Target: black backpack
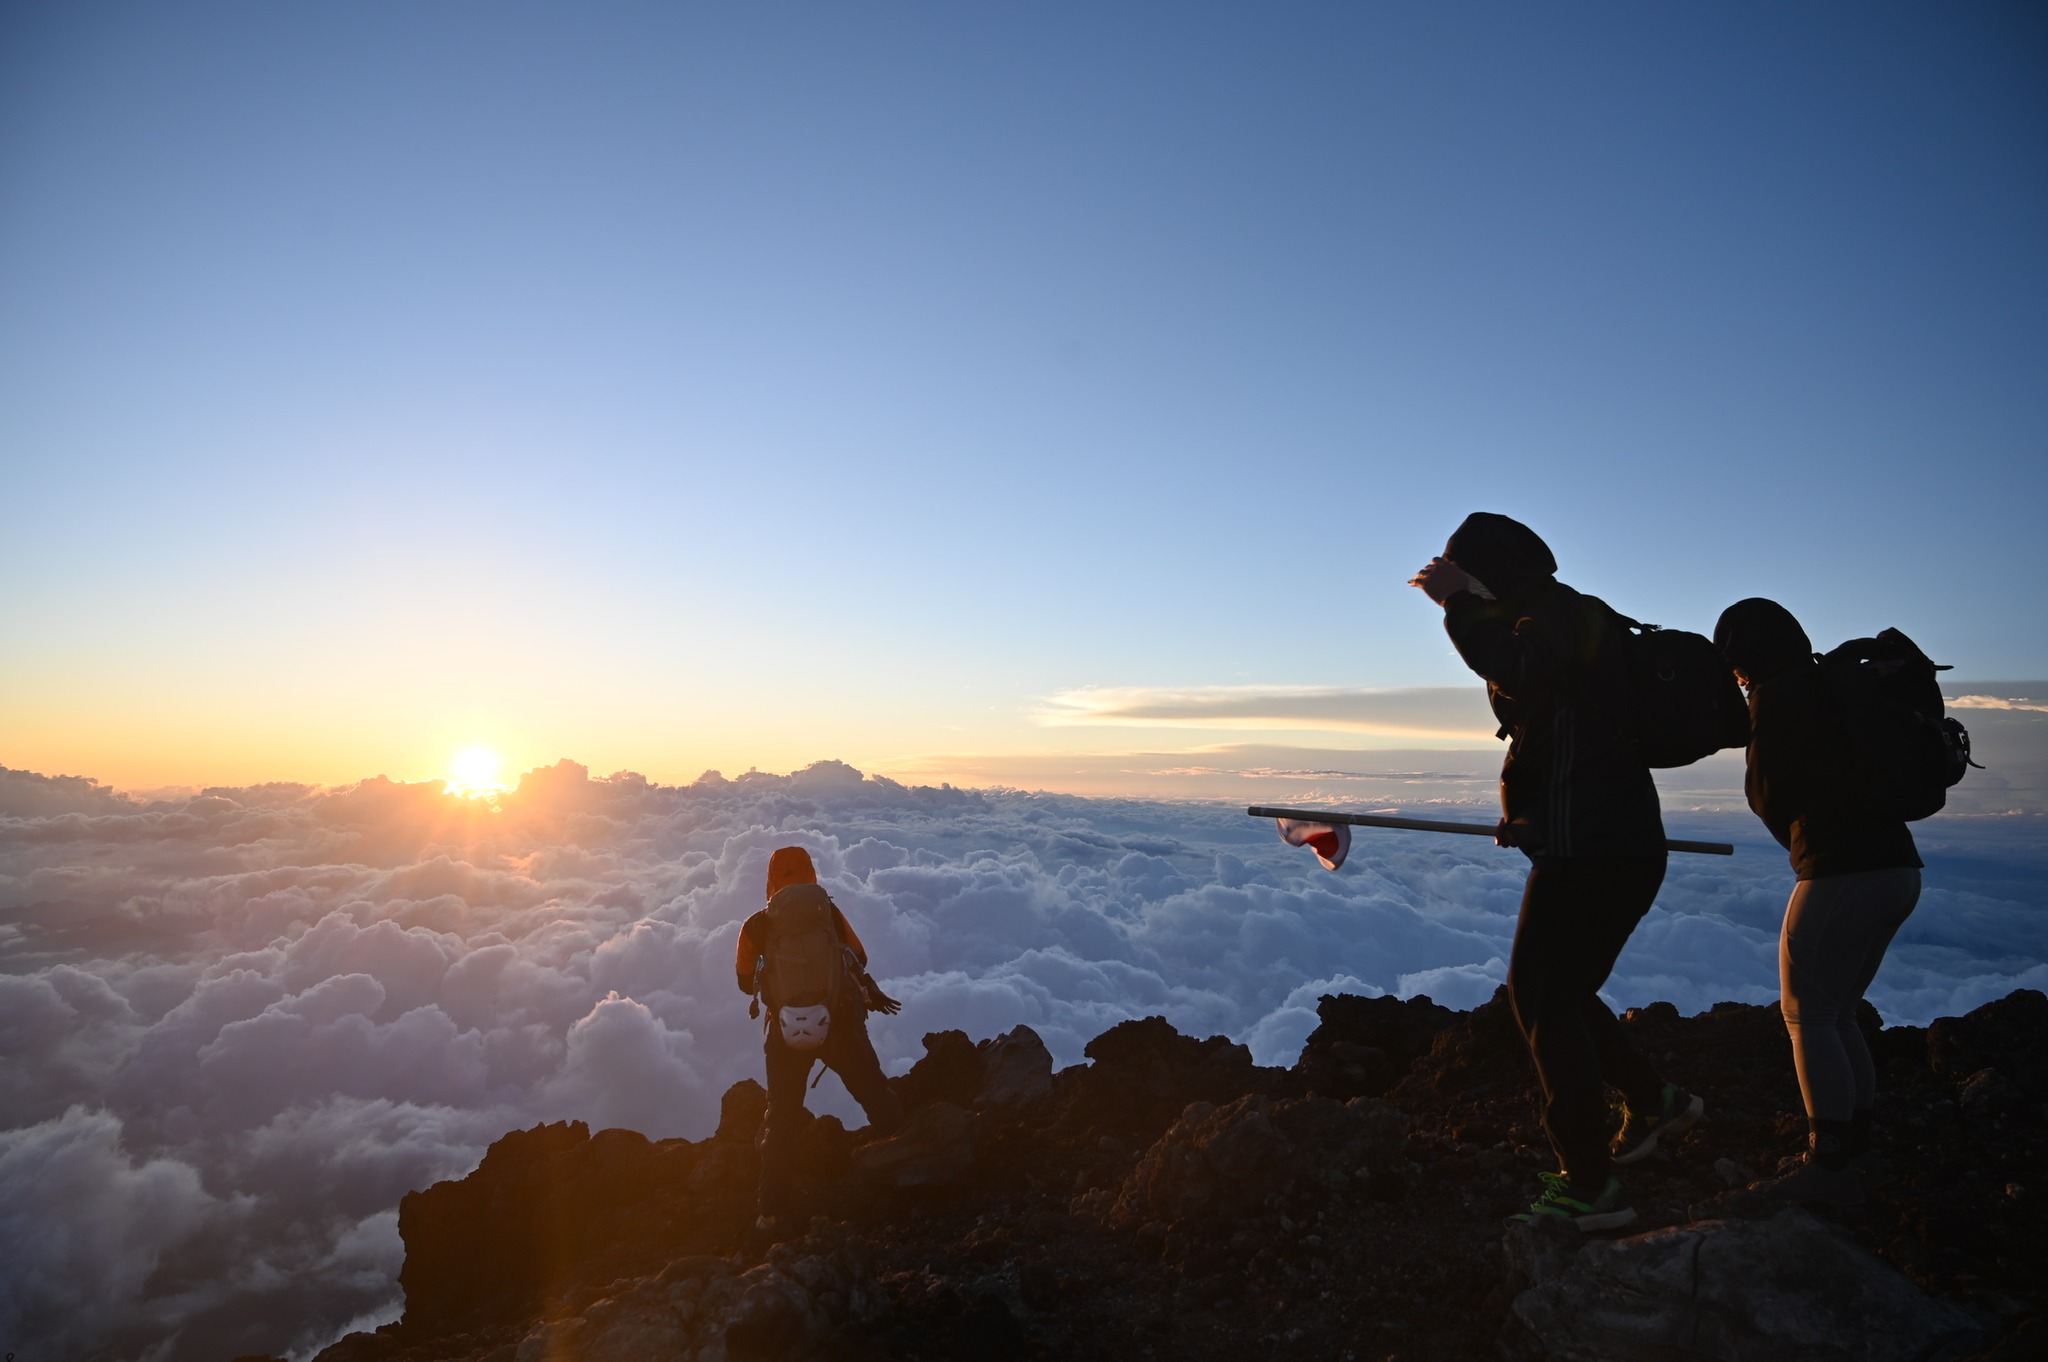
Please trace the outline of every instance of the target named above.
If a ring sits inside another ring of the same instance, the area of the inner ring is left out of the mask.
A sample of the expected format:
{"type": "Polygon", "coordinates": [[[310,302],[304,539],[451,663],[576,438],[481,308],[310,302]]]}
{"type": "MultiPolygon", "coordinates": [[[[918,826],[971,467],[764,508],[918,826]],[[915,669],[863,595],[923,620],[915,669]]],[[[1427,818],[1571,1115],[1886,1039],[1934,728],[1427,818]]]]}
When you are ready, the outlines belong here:
{"type": "Polygon", "coordinates": [[[1968,732],[1960,722],[1946,716],[1936,673],[1948,667],[1933,663],[1911,639],[1889,627],[1873,638],[1850,639],[1819,658],[1820,666],[1850,734],[1855,753],[1854,779],[1880,809],[1906,822],[1928,817],[1944,807],[1947,792],[1973,764],[1968,732]]]}
{"type": "Polygon", "coordinates": [[[1748,707],[1730,667],[1712,641],[1703,635],[1639,622],[1599,603],[1623,630],[1635,701],[1634,729],[1640,755],[1651,768],[1685,767],[1721,749],[1746,746],[1750,736],[1748,707]]]}

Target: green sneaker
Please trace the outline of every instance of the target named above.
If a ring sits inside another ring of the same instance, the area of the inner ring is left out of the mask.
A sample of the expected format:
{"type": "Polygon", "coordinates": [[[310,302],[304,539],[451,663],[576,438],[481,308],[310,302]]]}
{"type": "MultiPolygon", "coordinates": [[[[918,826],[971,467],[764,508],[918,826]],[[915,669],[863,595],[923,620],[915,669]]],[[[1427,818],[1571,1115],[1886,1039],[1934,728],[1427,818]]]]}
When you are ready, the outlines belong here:
{"type": "Polygon", "coordinates": [[[1625,1120],[1613,1143],[1612,1161],[1620,1166],[1635,1163],[1653,1154],[1661,1141],[1675,1137],[1691,1127],[1704,1111],[1704,1099],[1668,1084],[1663,1088],[1658,1109],[1651,1112],[1626,1111],[1625,1120]]]}
{"type": "Polygon", "coordinates": [[[1544,1173],[1539,1175],[1546,1185],[1543,1193],[1526,1212],[1509,1217],[1511,1221],[1532,1224],[1547,1219],[1561,1220],[1574,1225],[1583,1232],[1610,1230],[1632,1223],[1636,1217],[1635,1209],[1626,1205],[1620,1180],[1611,1177],[1598,1197],[1589,1203],[1575,1195],[1568,1177],[1564,1174],[1544,1173]]]}

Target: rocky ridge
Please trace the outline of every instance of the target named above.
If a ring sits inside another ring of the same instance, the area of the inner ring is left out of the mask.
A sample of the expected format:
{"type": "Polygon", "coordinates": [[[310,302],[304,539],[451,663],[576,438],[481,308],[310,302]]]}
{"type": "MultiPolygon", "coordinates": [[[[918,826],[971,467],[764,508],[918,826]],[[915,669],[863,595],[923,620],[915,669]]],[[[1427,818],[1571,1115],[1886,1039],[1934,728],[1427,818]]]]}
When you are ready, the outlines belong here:
{"type": "Polygon", "coordinates": [[[1149,1358],[1514,1359],[2015,1359],[2048,1353],[2042,1313],[2048,1264],[2039,1211],[2048,1120],[2048,996],[2028,989],[1921,1030],[1862,1018],[1882,1073],[1877,1142],[1885,1167],[1864,1207],[1818,1214],[1772,1208],[1741,1189],[1799,1147],[1805,1125],[1777,1008],[1724,1004],[1690,1019],[1659,1003],[1624,1018],[1674,1080],[1707,1096],[1708,1116],[1675,1148],[1625,1172],[1640,1221],[1622,1236],[1584,1240],[1568,1227],[1503,1230],[1548,1165],[1532,1074],[1503,996],[1466,1014],[1419,999],[1324,997],[1318,1026],[1293,1068],[1262,1068],[1226,1038],[1187,1038],[1159,1018],[1121,1023],[1088,1044],[1088,1063],[1059,1071],[1028,1027],[978,1042],[955,1030],[926,1036],[926,1056],[895,1082],[909,1115],[886,1141],[818,1117],[803,1136],[809,1224],[777,1238],[754,1230],[755,1139],[766,1095],[750,1081],[728,1091],[716,1133],[695,1143],[560,1123],[506,1135],[470,1176],[404,1198],[403,1318],[333,1345],[317,1362],[610,1362],[615,1359],[1149,1358]]]}

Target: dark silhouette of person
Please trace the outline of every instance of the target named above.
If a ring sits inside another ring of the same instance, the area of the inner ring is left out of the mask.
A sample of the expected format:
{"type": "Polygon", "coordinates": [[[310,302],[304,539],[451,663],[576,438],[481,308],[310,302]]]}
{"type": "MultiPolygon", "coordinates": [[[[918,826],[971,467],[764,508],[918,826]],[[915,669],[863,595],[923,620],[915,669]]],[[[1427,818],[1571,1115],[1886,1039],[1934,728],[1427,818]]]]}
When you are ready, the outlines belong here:
{"type": "Polygon", "coordinates": [[[1809,1126],[1808,1149],[1795,1166],[1756,1187],[1780,1199],[1811,1203],[1856,1204],[1865,1197],[1860,1174],[1870,1155],[1876,1070],[1858,1020],[1858,1010],[1890,943],[1918,902],[1922,864],[1906,822],[1878,807],[1856,776],[1855,742],[1802,627],[1788,610],[1767,598],[1748,598],[1727,608],[1716,625],[1714,640],[1748,693],[1752,722],[1745,785],[1749,805],[1788,854],[1797,878],[1783,917],[1779,953],[1781,1004],[1809,1126]]]}
{"type": "Polygon", "coordinates": [[[1555,557],[1534,531],[1507,516],[1481,512],[1467,516],[1438,556],[1411,581],[1444,608],[1445,627],[1460,656],[1487,684],[1489,701],[1509,746],[1501,774],[1501,842],[1523,849],[1530,862],[1506,979],[1515,1016],[1543,1089],[1543,1122],[1561,1172],[1543,1175],[1546,1190],[1520,1219],[1558,1218],[1590,1231],[1616,1228],[1636,1218],[1611,1165],[1639,1160],[1698,1120],[1703,1100],[1665,1082],[1598,994],[1633,929],[1650,908],[1663,879],[1667,855],[1656,786],[1635,742],[1632,687],[1622,628],[1607,611],[1556,579],[1555,557]],[[1606,1097],[1607,1084],[1623,1093],[1628,1113],[1617,1134],[1606,1097]]]}
{"type": "MultiPolygon", "coordinates": [[[[806,1085],[813,1063],[819,1061],[838,1074],[877,1134],[886,1135],[901,1125],[902,1104],[885,1077],[865,1025],[869,1010],[893,1015],[901,1005],[882,991],[866,973],[867,957],[864,945],[839,908],[817,886],[817,874],[807,850],[788,845],[772,852],[766,877],[766,897],[771,906],[784,893],[824,896],[837,946],[846,953],[845,986],[831,1012],[821,1046],[800,1049],[786,1041],[776,1007],[769,1007],[764,1040],[767,1101],[761,1141],[761,1170],[758,1195],[759,1229],[774,1231],[791,1211],[795,1184],[795,1161],[803,1128],[811,1118],[805,1106],[806,1085]]],[[[748,917],[738,937],[735,965],[740,991],[759,998],[763,962],[774,947],[768,906],[748,917]]]]}

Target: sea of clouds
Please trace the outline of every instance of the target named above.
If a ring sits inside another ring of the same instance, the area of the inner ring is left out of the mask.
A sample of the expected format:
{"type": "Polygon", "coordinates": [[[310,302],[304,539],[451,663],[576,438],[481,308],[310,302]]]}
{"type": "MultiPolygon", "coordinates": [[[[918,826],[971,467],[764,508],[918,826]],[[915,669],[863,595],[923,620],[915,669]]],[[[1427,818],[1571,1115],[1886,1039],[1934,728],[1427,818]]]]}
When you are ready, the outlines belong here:
{"type": "MultiPolygon", "coordinates": [[[[308,1355],[341,1334],[397,1315],[397,1203],[407,1191],[468,1172],[503,1132],[565,1117],[667,1137],[708,1135],[725,1087],[760,1072],[759,1036],[731,970],[738,923],[760,904],[768,853],[789,842],[806,846],[904,1012],[872,1023],[886,1069],[904,1071],[929,1031],[958,1027],[979,1039],[1027,1022],[1065,1065],[1116,1021],[1160,1013],[1185,1032],[1242,1039],[1262,1063],[1291,1063],[1326,992],[1425,994],[1461,1009],[1487,1000],[1503,977],[1525,863],[1481,838],[1362,832],[1350,865],[1331,875],[1233,805],[906,786],[827,761],[800,772],[662,787],[630,774],[595,780],[567,762],[529,775],[494,806],[381,779],[334,791],[276,784],[141,801],[83,780],[0,770],[0,1345],[22,1357],[222,1358],[247,1351],[308,1355]]],[[[2048,829],[2036,808],[1919,824],[1929,887],[1871,995],[1890,1022],[1918,1024],[2048,980],[2048,829]]],[[[1774,1000],[1776,931],[1791,877],[1781,853],[1738,806],[1666,802],[1671,835],[1737,841],[1735,858],[1675,856],[1659,904],[1635,935],[1607,990],[1616,1005],[1774,1000]]],[[[829,1080],[813,1101],[858,1123],[857,1110],[829,1080]]],[[[1465,816],[1490,818],[1481,788],[1465,816]]]]}

